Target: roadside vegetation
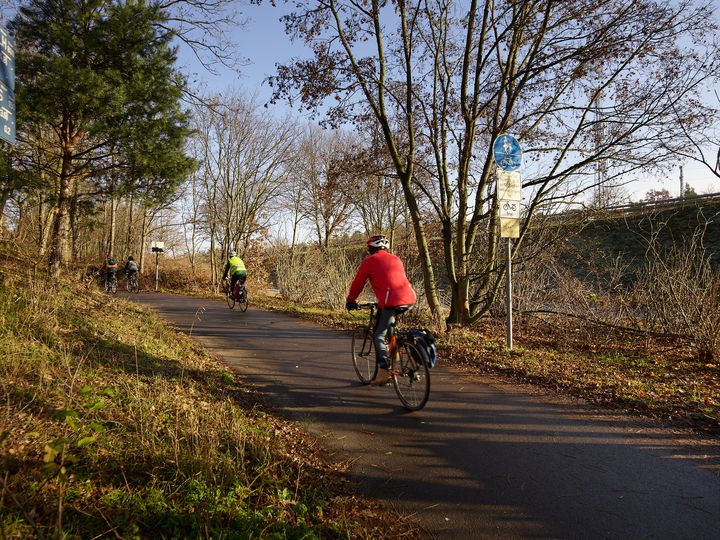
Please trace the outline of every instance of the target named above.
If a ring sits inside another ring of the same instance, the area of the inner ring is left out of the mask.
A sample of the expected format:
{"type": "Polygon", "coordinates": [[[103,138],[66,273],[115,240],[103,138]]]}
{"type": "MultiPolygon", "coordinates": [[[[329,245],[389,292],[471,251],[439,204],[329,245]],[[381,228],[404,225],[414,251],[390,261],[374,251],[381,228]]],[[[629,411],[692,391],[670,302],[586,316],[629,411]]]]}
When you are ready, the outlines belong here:
{"type": "Polygon", "coordinates": [[[283,18],[289,36],[311,46],[311,57],[276,65],[271,103],[287,101],[305,112],[280,118],[252,97],[253,88],[210,92],[196,86],[176,62],[179,41],[207,65],[243,66],[248,58],[229,42],[252,12],[274,2],[252,2],[235,15],[226,2],[58,2],[21,1],[7,27],[15,41],[18,104],[15,143],[0,147],[0,383],[1,420],[0,531],[6,537],[398,537],[405,522],[383,518],[341,486],[342,469],[323,464],[311,439],[269,413],[235,375],[143,310],[99,293],[85,277],[113,256],[121,266],[133,255],[141,269],[140,289],[151,290],[156,261],[160,262],[160,290],[217,296],[227,255],[234,249],[249,265],[250,304],[286,311],[343,329],[355,324],[361,315],[342,311],[347,288],[371,234],[387,234],[419,296],[415,323],[431,327],[439,337],[440,361],[473,371],[499,373],[716,432],[720,429],[720,289],[717,194],[677,211],[677,199],[661,209],[654,203],[670,194],[652,190],[632,214],[640,219],[630,228],[602,222],[627,196],[621,186],[673,173],[679,162],[698,162],[720,178],[715,162],[720,102],[706,99],[720,75],[717,10],[712,2],[549,2],[538,11],[536,1],[397,4],[393,10],[356,2],[300,2],[283,18]],[[522,194],[503,195],[491,149],[503,134],[513,134],[523,145],[522,194]],[[500,223],[520,225],[512,250],[516,317],[515,350],[504,348],[503,286],[507,269],[500,223]],[[519,218],[499,215],[504,198],[524,200],[519,218]]]}
{"type": "Polygon", "coordinates": [[[232,371],[149,312],[133,304],[70,281],[49,287],[46,279],[35,275],[29,262],[6,262],[0,263],[0,479],[0,537],[5,538],[342,538],[416,537],[417,532],[405,519],[379,509],[356,495],[343,479],[344,464],[326,462],[322,448],[295,426],[279,418],[232,371]]]}

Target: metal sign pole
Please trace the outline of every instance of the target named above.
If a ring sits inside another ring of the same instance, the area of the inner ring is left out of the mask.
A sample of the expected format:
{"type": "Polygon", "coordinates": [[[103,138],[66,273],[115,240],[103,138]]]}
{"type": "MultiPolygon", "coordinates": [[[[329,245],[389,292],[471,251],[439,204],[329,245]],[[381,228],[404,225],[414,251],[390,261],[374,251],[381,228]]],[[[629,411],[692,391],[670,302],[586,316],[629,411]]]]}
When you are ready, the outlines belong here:
{"type": "Polygon", "coordinates": [[[508,349],[513,350],[512,292],[512,238],[520,238],[520,227],[522,196],[522,179],[518,170],[522,163],[522,150],[518,140],[508,134],[501,134],[494,140],[492,149],[494,159],[498,166],[496,173],[496,198],[501,238],[507,238],[506,271],[506,344],[508,349]]]}
{"type": "Polygon", "coordinates": [[[159,251],[156,251],[156,258],[155,279],[155,291],[158,291],[159,285],[159,251]]]}
{"type": "Polygon", "coordinates": [[[506,315],[507,319],[506,324],[506,344],[508,349],[512,350],[513,346],[513,325],[512,302],[512,238],[507,238],[507,255],[506,278],[506,315]]]}

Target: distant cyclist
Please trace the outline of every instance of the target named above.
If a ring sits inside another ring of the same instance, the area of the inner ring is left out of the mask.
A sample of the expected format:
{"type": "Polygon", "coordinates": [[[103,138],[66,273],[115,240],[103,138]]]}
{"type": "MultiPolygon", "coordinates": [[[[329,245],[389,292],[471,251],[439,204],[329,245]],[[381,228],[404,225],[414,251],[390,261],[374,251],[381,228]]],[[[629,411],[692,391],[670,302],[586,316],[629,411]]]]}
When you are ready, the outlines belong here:
{"type": "Polygon", "coordinates": [[[399,257],[388,252],[389,242],[385,236],[377,235],[372,237],[366,242],[370,255],[363,260],[351,285],[346,302],[346,309],[350,310],[359,309],[356,300],[364,288],[365,282],[369,280],[377,300],[379,310],[374,337],[376,356],[379,369],[376,377],[372,384],[379,385],[387,383],[390,377],[389,370],[388,350],[386,340],[387,331],[394,322],[399,308],[403,310],[416,303],[416,295],[405,273],[403,264],[399,257]]]}
{"type": "Polygon", "coordinates": [[[230,250],[228,254],[228,260],[225,266],[223,276],[222,275],[223,281],[229,274],[231,277],[230,290],[234,292],[236,283],[244,284],[247,277],[247,272],[244,261],[238,256],[234,250],[230,250]]]}
{"type": "Polygon", "coordinates": [[[117,261],[111,252],[109,252],[106,257],[105,262],[101,270],[102,273],[105,274],[106,280],[106,284],[109,284],[114,281],[117,272],[118,266],[117,261]]]}
{"type": "Polygon", "coordinates": [[[128,256],[127,262],[124,267],[124,273],[130,278],[137,275],[138,271],[138,267],[135,261],[133,256],[128,256]]]}

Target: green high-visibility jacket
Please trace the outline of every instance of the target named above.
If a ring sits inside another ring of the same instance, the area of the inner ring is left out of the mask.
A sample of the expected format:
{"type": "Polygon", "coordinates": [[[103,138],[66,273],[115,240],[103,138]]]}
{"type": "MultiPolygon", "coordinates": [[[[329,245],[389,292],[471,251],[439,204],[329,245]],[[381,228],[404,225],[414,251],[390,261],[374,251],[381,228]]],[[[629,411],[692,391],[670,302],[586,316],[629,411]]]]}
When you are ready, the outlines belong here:
{"type": "Polygon", "coordinates": [[[240,257],[236,256],[235,257],[231,257],[228,261],[229,270],[229,274],[232,275],[238,273],[246,273],[246,268],[243,260],[240,257]]]}

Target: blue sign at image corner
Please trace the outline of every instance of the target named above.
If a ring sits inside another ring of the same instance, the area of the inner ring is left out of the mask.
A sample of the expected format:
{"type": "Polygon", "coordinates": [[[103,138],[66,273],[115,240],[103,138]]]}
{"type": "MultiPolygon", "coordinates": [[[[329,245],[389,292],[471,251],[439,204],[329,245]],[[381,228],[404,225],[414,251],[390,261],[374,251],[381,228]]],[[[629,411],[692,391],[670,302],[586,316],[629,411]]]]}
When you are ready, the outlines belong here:
{"type": "Polygon", "coordinates": [[[0,81],[13,92],[15,89],[15,43],[13,39],[4,27],[0,26],[0,81]]]}
{"type": "Polygon", "coordinates": [[[4,140],[13,145],[16,143],[16,134],[15,111],[16,109],[14,92],[8,88],[0,81],[0,139],[4,140]]]}
{"type": "Polygon", "coordinates": [[[495,140],[493,144],[493,155],[496,162],[502,169],[508,172],[514,171],[520,167],[522,162],[522,151],[519,143],[515,137],[507,134],[500,134],[495,140]]]}

